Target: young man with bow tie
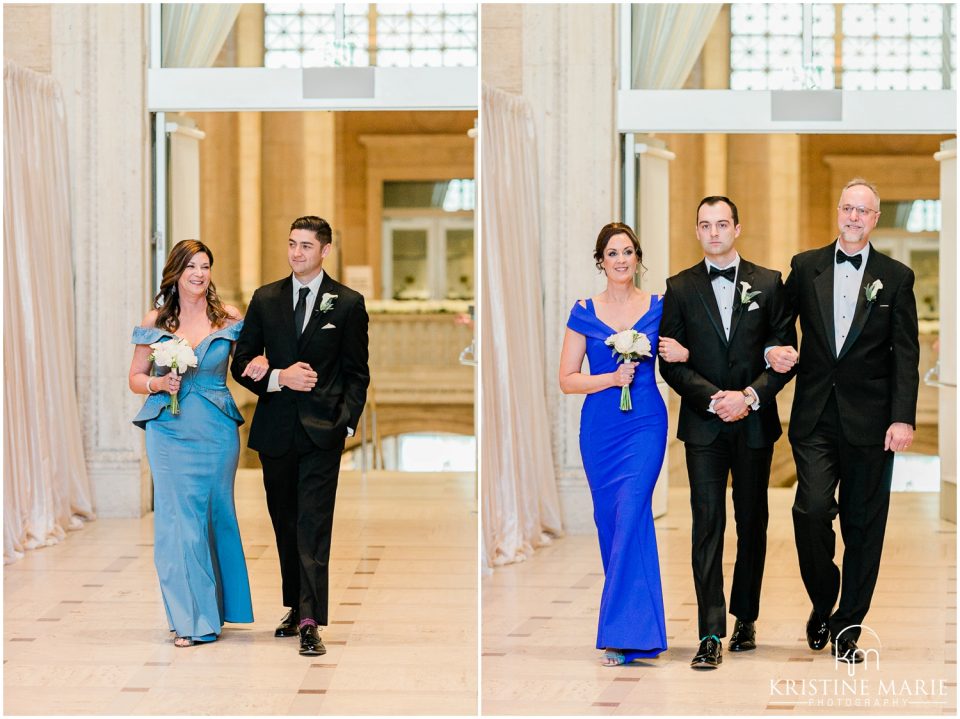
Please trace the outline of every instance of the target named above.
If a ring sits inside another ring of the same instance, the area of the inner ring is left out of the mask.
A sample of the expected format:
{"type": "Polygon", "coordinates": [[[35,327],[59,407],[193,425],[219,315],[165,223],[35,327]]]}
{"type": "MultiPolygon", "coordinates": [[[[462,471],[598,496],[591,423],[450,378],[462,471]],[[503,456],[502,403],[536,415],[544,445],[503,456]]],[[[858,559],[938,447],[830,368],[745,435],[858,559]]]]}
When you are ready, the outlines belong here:
{"type": "Polygon", "coordinates": [[[765,556],[768,513],[767,493],[774,443],[782,433],[775,397],[792,375],[776,373],[764,362],[764,349],[796,343],[795,333],[779,272],[761,267],[741,258],[734,245],[741,232],[737,208],[727,196],[704,197],[698,208],[696,232],[706,257],[696,265],[667,280],[660,338],[672,337],[691,351],[687,363],[660,362],[661,376],[682,397],[677,437],[684,442],[691,493],[692,525],[692,562],[698,605],[700,646],[690,666],[710,670],[722,662],[721,638],[726,636],[727,611],[723,588],[722,564],[727,478],[731,473],[737,535],[737,552],[729,611],[737,618],[728,649],[737,652],[756,648],[755,622],[757,618],[765,556]]]}

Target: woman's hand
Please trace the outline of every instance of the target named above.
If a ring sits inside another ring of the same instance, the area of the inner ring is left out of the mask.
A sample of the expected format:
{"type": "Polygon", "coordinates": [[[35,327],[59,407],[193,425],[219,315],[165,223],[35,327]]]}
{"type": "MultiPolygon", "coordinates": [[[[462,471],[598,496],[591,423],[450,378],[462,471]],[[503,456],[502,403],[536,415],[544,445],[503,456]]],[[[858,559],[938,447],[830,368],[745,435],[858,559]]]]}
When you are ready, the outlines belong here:
{"type": "Polygon", "coordinates": [[[269,364],[265,355],[260,355],[250,361],[245,368],[241,376],[249,377],[256,381],[261,380],[267,373],[269,369],[269,364]]]}
{"type": "Polygon", "coordinates": [[[673,363],[680,362],[687,362],[689,358],[689,350],[674,339],[661,336],[659,340],[658,353],[662,360],[673,363]]]}
{"type": "Polygon", "coordinates": [[[621,364],[618,368],[612,375],[614,385],[612,386],[622,387],[630,385],[634,377],[635,369],[637,363],[628,361],[621,364]]]}
{"type": "Polygon", "coordinates": [[[171,371],[161,377],[150,377],[150,386],[153,392],[166,392],[172,394],[178,392],[180,387],[182,378],[175,369],[171,369],[171,371]]]}

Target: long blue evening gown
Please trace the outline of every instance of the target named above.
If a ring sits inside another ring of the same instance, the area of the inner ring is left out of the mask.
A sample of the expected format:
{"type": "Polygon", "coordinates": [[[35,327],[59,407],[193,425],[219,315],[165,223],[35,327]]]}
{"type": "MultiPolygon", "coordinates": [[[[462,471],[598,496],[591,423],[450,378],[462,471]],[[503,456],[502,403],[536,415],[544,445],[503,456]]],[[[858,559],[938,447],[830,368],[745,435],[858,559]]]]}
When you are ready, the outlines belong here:
{"type": "MultiPolygon", "coordinates": [[[[620,649],[628,660],[656,656],[666,649],[666,632],[656,538],[651,504],[654,487],[664,459],[667,434],[667,410],[656,385],[653,356],[638,363],[630,390],[633,410],[620,411],[620,386],[587,395],[581,412],[580,451],[591,492],[605,578],[601,601],[596,648],[620,649]]],[[[604,342],[615,331],[598,319],[592,300],[586,299],[586,308],[575,302],[566,326],[586,337],[586,351],[591,374],[614,372],[619,365],[604,342]]],[[[653,297],[649,309],[632,328],[647,335],[656,355],[663,300],[653,297]]]]}
{"type": "MultiPolygon", "coordinates": [[[[224,622],[247,623],[254,621],[249,584],[234,503],[234,485],[240,450],[238,427],[244,421],[225,383],[232,342],[237,340],[243,322],[212,332],[193,349],[198,359],[198,367],[186,370],[179,390],[180,415],[173,416],[167,407],[170,395],[159,393],[149,396],[133,423],[146,430],[146,447],[154,485],[154,558],[169,626],[178,636],[212,642],[219,635],[224,622]]],[[[134,344],[148,344],[175,337],[172,333],[157,328],[135,327],[132,338],[134,344]]]]}

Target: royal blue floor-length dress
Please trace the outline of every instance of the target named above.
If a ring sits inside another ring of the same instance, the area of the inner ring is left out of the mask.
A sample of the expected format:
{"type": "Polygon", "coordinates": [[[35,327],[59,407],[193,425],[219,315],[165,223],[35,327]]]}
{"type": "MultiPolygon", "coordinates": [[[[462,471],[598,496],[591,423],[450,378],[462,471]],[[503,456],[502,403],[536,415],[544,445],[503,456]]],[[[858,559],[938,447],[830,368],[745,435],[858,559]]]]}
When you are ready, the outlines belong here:
{"type": "MultiPolygon", "coordinates": [[[[620,386],[587,395],[581,413],[580,450],[592,497],[605,578],[601,600],[596,648],[620,649],[628,659],[656,656],[666,649],[666,634],[658,555],[651,502],[655,485],[664,458],[667,434],[667,410],[655,382],[655,361],[651,356],[638,363],[630,390],[633,410],[620,411],[620,386]]],[[[586,337],[586,352],[591,374],[614,372],[619,364],[604,341],[616,331],[598,319],[591,298],[584,307],[575,302],[566,326],[586,337]]],[[[650,307],[632,328],[647,335],[656,355],[663,298],[652,297],[650,307]]]]}
{"type": "MultiPolygon", "coordinates": [[[[251,595],[234,502],[234,486],[240,447],[238,427],[244,421],[227,387],[226,376],[232,342],[238,338],[241,322],[211,333],[194,348],[199,364],[183,373],[179,394],[180,414],[172,415],[168,408],[169,394],[159,393],[149,396],[133,423],[146,430],[146,448],[154,485],[154,558],[169,626],[177,635],[200,641],[215,641],[225,622],[248,623],[253,621],[251,595]]],[[[155,328],[135,327],[131,343],[150,344],[175,337],[172,333],[155,328]]]]}

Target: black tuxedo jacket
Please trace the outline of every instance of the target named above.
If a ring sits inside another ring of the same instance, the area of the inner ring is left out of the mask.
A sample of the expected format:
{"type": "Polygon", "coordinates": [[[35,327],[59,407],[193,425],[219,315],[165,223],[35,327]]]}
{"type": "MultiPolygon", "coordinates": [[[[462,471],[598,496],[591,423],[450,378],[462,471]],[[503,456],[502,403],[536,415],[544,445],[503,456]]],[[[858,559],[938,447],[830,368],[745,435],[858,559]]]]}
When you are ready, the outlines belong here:
{"type": "Polygon", "coordinates": [[[257,289],[252,297],[236,347],[231,369],[234,379],[259,396],[249,435],[249,447],[270,456],[281,456],[291,447],[296,422],[300,422],[308,436],[321,449],[334,449],[342,446],[348,427],[355,431],[364,406],[369,383],[368,354],[368,317],[362,295],[337,282],[325,273],[309,321],[298,342],[295,331],[292,276],[257,289]],[[259,382],[241,375],[248,362],[265,351],[271,369],[284,369],[298,361],[306,362],[317,372],[318,382],[309,393],[283,388],[278,392],[267,392],[269,373],[259,382]],[[332,308],[324,313],[319,310],[324,292],[337,295],[332,308]]]}
{"type": "Polygon", "coordinates": [[[918,320],[914,292],[914,273],[910,268],[870,247],[851,329],[842,347],[836,348],[833,304],[836,242],[828,246],[796,255],[791,262],[791,272],[786,282],[787,295],[795,317],[799,315],[802,334],[796,389],[789,430],[791,440],[802,439],[812,432],[832,391],[836,392],[842,429],[849,442],[856,445],[883,444],[886,431],[893,421],[915,425],[919,370],[918,320]],[[867,302],[865,288],[879,278],[883,285],[874,302],[867,302]]]}
{"type": "Polygon", "coordinates": [[[660,362],[660,371],[667,384],[677,392],[682,398],[677,436],[681,441],[695,445],[708,445],[715,441],[725,423],[717,415],[708,411],[711,396],[721,390],[742,390],[749,386],[757,392],[760,403],[759,411],[751,410],[743,420],[747,446],[758,449],[771,446],[782,433],[775,396],[791,378],[793,373],[780,374],[765,366],[763,351],[767,346],[796,345],[794,322],[788,308],[780,273],[751,263],[741,258],[736,279],[736,292],[729,340],[725,337],[720,312],[704,261],[668,279],[659,335],[672,338],[688,348],[690,355],[686,363],[660,362]],[[751,292],[760,291],[746,306],[740,304],[741,282],[751,284],[751,292]],[[755,301],[757,308],[748,309],[755,301]]]}

